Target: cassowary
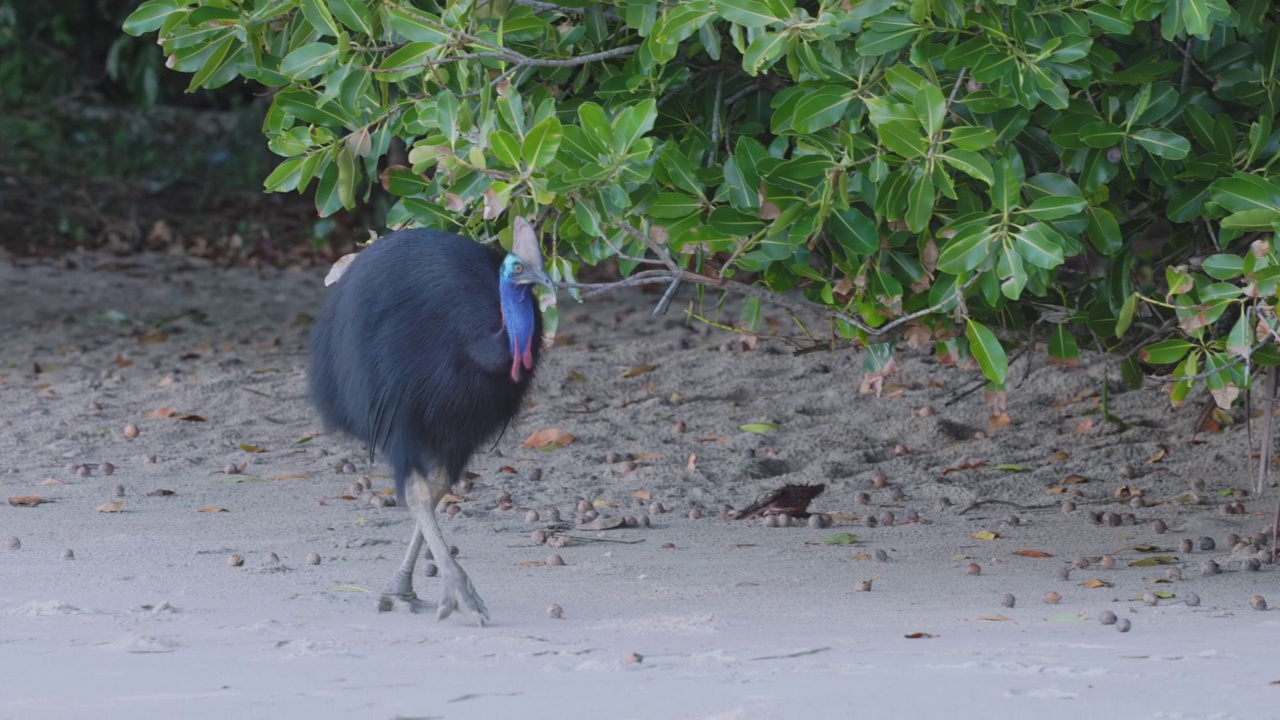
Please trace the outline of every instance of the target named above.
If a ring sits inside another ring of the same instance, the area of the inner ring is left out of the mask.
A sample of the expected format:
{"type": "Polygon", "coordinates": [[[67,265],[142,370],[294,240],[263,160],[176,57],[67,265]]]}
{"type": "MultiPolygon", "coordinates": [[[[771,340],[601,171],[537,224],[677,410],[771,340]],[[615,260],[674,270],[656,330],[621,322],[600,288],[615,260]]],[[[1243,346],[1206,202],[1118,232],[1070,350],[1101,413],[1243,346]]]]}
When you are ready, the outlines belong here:
{"type": "Polygon", "coordinates": [[[460,565],[453,558],[435,518],[436,505],[460,477],[475,451],[502,431],[521,406],[537,367],[543,338],[541,320],[532,284],[553,285],[545,272],[535,231],[524,218],[515,218],[513,250],[504,257],[462,236],[435,230],[408,230],[390,233],[360,252],[331,290],[315,324],[310,349],[309,380],[311,396],[327,427],[351,434],[385,455],[393,470],[398,504],[409,508],[417,523],[406,556],[382,595],[379,608],[418,607],[411,576],[424,539],[439,567],[444,589],[436,617],[443,619],[459,608],[482,624],[489,619],[486,607],[460,565]]]}

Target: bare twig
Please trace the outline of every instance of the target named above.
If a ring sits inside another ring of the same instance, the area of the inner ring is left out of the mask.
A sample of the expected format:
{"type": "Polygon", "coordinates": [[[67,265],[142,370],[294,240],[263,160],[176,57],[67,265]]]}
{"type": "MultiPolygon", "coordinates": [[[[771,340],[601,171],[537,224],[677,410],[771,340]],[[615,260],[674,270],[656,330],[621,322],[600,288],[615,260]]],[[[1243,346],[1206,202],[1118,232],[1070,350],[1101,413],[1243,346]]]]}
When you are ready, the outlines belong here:
{"type": "Polygon", "coordinates": [[[1274,369],[1268,372],[1264,403],[1264,407],[1258,476],[1254,494],[1261,495],[1270,472],[1271,460],[1271,455],[1274,443],[1274,417],[1277,394],[1280,389],[1280,369],[1274,369]]]}
{"type": "MultiPolygon", "coordinates": [[[[648,234],[641,231],[628,223],[618,223],[617,226],[630,236],[643,242],[647,248],[657,256],[669,270],[678,274],[681,270],[679,266],[671,256],[652,238],[648,234]]],[[[671,278],[673,280],[679,279],[679,276],[671,278]]]]}

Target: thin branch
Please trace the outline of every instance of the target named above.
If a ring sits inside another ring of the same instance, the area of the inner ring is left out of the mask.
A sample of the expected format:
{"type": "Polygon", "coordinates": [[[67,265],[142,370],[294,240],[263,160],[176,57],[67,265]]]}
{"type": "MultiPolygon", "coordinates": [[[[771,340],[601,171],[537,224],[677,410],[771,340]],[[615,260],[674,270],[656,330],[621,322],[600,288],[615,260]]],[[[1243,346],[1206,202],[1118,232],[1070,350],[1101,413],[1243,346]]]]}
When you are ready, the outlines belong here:
{"type": "MultiPolygon", "coordinates": [[[[674,259],[652,238],[648,234],[641,231],[628,223],[618,223],[617,226],[630,236],[643,242],[647,248],[657,256],[668,269],[674,273],[680,273],[681,269],[674,259]]],[[[678,278],[672,277],[673,280],[678,278]]]]}
{"type": "MultiPolygon", "coordinates": [[[[585,9],[559,6],[551,3],[541,2],[538,0],[513,0],[514,4],[524,6],[534,10],[536,12],[557,12],[566,15],[576,15],[581,16],[586,14],[585,9]]],[[[620,21],[622,18],[614,12],[608,11],[602,11],[602,15],[606,20],[613,21],[620,21]]]]}

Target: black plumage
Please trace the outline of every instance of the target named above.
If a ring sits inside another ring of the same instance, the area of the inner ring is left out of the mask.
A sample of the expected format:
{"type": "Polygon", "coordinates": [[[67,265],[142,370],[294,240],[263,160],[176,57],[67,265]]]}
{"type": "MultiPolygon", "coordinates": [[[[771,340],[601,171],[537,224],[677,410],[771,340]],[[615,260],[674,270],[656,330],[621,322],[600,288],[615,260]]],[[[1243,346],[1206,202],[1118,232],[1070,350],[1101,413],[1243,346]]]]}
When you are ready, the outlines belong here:
{"type": "MultiPolygon", "coordinates": [[[[518,411],[532,381],[542,344],[541,319],[530,289],[532,283],[548,284],[532,227],[517,218],[513,251],[507,258],[462,236],[434,230],[405,230],[385,235],[359,254],[331,290],[315,324],[311,345],[309,379],[311,396],[327,427],[348,433],[368,444],[371,453],[381,453],[393,468],[399,504],[411,507],[418,525],[407,557],[384,595],[383,606],[416,602],[411,580],[413,565],[424,537],[438,562],[449,556],[434,518],[436,504],[463,472],[473,453],[500,433],[518,411]]],[[[440,568],[446,594],[438,613],[441,618],[460,605],[483,622],[488,614],[460,567],[449,558],[440,568]]]]}

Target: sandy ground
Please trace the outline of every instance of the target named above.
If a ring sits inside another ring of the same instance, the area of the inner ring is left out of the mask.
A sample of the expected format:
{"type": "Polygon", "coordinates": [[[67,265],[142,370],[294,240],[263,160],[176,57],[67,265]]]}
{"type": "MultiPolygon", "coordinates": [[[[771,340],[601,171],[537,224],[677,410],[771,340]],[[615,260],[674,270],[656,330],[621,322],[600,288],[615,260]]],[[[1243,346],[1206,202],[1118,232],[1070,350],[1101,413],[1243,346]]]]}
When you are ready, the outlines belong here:
{"type": "MultiPolygon", "coordinates": [[[[1227,533],[1258,536],[1277,493],[1242,498],[1245,514],[1228,515],[1223,491],[1249,486],[1246,432],[1241,424],[1189,440],[1196,407],[1173,413],[1158,390],[1116,394],[1114,412],[1135,427],[1104,434],[1095,396],[1104,369],[1096,357],[1069,371],[1035,362],[1025,383],[1008,398],[1012,424],[989,434],[981,392],[945,406],[976,374],[943,367],[926,354],[908,355],[880,399],[858,393],[862,359],[853,353],[792,355],[778,342],[739,353],[726,332],[648,317],[654,296],[622,293],[580,306],[565,298],[561,341],[547,353],[530,409],[470,468],[477,474],[457,517],[441,520],[494,619],[489,626],[374,610],[413,527],[406,510],[375,506],[350,487],[361,476],[383,491],[391,482],[354,441],[321,433],[304,391],[306,324],[323,297],[322,271],[213,271],[182,258],[80,255],[64,260],[0,260],[0,497],[39,496],[37,507],[0,505],[0,650],[0,718],[612,718],[977,717],[1280,718],[1280,670],[1274,662],[1280,615],[1250,609],[1251,595],[1280,601],[1274,566],[1248,571],[1248,550],[1223,547],[1227,533]],[[835,515],[831,529],[717,518],[786,483],[826,483],[812,509],[835,515]],[[561,549],[535,545],[529,537],[555,507],[569,520],[583,498],[607,516],[649,517],[651,528],[564,532],[574,540],[561,549]],[[523,448],[520,441],[548,427],[576,437],[554,453],[523,448]],[[1131,566],[1145,543],[1176,559],[1169,566],[1131,566]],[[1133,522],[1110,527],[1090,520],[1094,512],[1133,513],[1133,522]],[[1218,549],[1179,552],[1180,539],[1214,538],[1218,549]],[[1115,500],[1122,485],[1141,491],[1146,508],[1115,500]],[[1127,634],[1098,621],[1106,610],[1132,623],[1127,634]],[[1170,502],[1204,480],[1196,507],[1170,502]],[[855,545],[819,544],[839,532],[857,536],[855,545]],[[766,421],[779,429],[758,435],[739,426],[766,421]],[[1078,557],[1091,566],[1054,576],[1078,557]],[[509,491],[514,509],[499,508],[500,491],[509,491]],[[865,522],[889,510],[894,524],[865,522]],[[1171,593],[1147,606],[1145,592],[1171,593]],[[1211,558],[1223,572],[1201,576],[1211,558]],[[556,552],[565,566],[542,564],[556,552]],[[650,500],[669,512],[649,515],[650,500]]],[[[439,580],[418,574],[419,594],[434,600],[439,580]]]]}

